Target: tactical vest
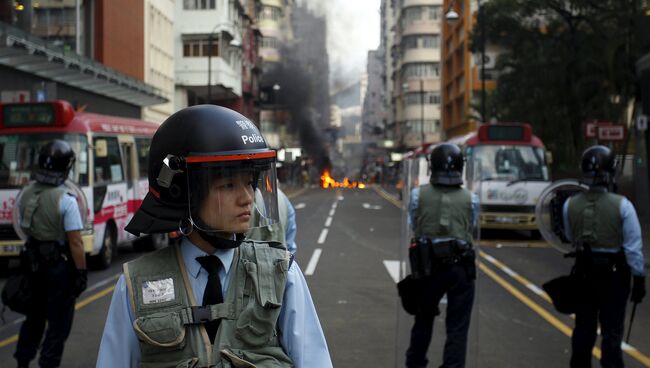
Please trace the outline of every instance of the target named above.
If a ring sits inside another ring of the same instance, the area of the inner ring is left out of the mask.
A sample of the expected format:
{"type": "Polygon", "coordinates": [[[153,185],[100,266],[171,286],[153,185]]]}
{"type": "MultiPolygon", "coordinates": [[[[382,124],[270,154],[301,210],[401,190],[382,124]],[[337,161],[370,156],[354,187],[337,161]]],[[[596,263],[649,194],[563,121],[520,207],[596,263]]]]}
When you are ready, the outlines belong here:
{"type": "Polygon", "coordinates": [[[416,213],[415,236],[417,237],[426,236],[432,238],[446,238],[448,237],[463,240],[469,243],[472,243],[472,203],[471,192],[465,189],[458,187],[435,186],[430,184],[420,186],[419,200],[416,213]]]}
{"type": "MultiPolygon", "coordinates": [[[[259,241],[271,241],[286,245],[286,233],[288,218],[288,207],[286,202],[282,196],[278,196],[278,210],[279,222],[272,225],[253,228],[248,232],[246,238],[259,241]]],[[[259,216],[255,210],[253,220],[259,216]]]]}
{"type": "Polygon", "coordinates": [[[244,242],[236,249],[229,275],[229,286],[223,303],[203,308],[197,306],[182,256],[180,243],[123,265],[131,304],[135,317],[133,327],[140,341],[141,357],[141,367],[155,368],[170,367],[293,367],[292,362],[280,345],[276,324],[281,310],[289,263],[289,253],[265,243],[244,242]],[[213,346],[201,321],[221,318],[221,322],[213,346]]]}
{"type": "Polygon", "coordinates": [[[623,245],[622,219],[620,213],[620,208],[623,197],[613,193],[589,191],[578,194],[570,199],[568,208],[569,222],[574,245],[587,244],[593,248],[606,248],[619,249],[623,245]]]}
{"type": "Polygon", "coordinates": [[[60,213],[59,208],[61,197],[66,193],[66,189],[61,186],[54,187],[36,182],[25,188],[19,204],[21,219],[20,225],[27,235],[37,240],[44,241],[65,241],[65,233],[63,217],[60,213]]]}

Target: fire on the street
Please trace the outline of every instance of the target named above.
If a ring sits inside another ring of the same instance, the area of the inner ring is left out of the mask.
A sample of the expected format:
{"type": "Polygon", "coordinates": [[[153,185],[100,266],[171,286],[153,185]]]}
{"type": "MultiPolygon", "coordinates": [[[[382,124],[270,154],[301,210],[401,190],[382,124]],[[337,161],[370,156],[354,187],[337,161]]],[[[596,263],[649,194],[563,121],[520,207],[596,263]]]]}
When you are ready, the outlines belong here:
{"type": "Polygon", "coordinates": [[[321,177],[321,188],[357,188],[362,189],[367,186],[363,183],[355,181],[351,181],[346,177],[340,182],[331,177],[328,169],[325,169],[321,177]]]}

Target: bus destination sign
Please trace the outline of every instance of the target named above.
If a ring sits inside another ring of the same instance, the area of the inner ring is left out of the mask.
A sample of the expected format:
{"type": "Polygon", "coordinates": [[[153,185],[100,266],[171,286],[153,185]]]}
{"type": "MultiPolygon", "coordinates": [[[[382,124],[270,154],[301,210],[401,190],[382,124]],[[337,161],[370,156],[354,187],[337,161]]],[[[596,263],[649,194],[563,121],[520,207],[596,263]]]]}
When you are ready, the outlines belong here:
{"type": "Polygon", "coordinates": [[[55,122],[56,116],[55,107],[50,104],[8,104],[3,107],[3,118],[4,126],[8,128],[12,128],[36,126],[47,126],[51,125],[55,122]]]}

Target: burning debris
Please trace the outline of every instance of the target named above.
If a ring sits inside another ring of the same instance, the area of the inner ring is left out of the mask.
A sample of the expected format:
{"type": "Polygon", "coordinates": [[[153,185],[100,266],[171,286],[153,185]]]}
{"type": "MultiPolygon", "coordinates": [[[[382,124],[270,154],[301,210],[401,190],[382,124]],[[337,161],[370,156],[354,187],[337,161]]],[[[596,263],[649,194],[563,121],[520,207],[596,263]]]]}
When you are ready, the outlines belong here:
{"type": "Polygon", "coordinates": [[[328,169],[325,169],[321,177],[321,188],[356,188],[363,189],[367,186],[363,183],[355,181],[351,181],[346,176],[341,183],[332,178],[328,169]]]}

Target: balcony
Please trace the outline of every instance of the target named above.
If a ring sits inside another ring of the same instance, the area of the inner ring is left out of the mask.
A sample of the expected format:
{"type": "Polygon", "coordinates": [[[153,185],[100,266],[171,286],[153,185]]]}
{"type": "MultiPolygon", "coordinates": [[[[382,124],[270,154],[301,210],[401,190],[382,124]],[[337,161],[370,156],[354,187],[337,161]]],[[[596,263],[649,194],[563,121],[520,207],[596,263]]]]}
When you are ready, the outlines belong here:
{"type": "Polygon", "coordinates": [[[409,7],[415,6],[432,5],[442,5],[444,1],[440,0],[404,0],[403,2],[402,9],[409,7]]]}
{"type": "Polygon", "coordinates": [[[441,57],[441,50],[438,48],[413,48],[405,51],[401,60],[402,64],[410,63],[423,62],[439,62],[441,57]]]}
{"type": "MultiPolygon", "coordinates": [[[[206,87],[208,83],[207,79],[208,73],[208,57],[186,57],[177,62],[176,73],[176,84],[188,87],[206,87]]],[[[221,57],[212,57],[211,63],[212,65],[212,81],[211,85],[227,90],[237,96],[241,96],[242,90],[241,71],[239,67],[236,70],[221,57]]]]}
{"type": "Polygon", "coordinates": [[[421,109],[421,105],[409,105],[403,110],[404,116],[400,117],[399,120],[412,120],[419,121],[423,116],[425,120],[432,120],[440,119],[440,105],[427,104],[429,105],[424,105],[424,109],[421,109]]]}
{"type": "Polygon", "coordinates": [[[400,35],[403,36],[418,34],[443,34],[440,25],[442,20],[421,20],[419,21],[415,21],[404,26],[400,35]]]}

